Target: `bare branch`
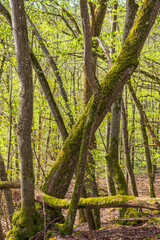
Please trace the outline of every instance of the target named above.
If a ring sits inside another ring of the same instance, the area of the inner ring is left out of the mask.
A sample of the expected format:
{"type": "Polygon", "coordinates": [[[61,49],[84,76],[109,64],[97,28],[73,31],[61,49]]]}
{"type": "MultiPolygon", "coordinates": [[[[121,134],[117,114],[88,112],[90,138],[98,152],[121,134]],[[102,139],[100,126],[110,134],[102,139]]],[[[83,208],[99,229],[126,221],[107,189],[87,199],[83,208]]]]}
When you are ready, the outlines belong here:
{"type": "Polygon", "coordinates": [[[111,67],[113,63],[109,54],[104,44],[101,39],[100,40],[97,36],[96,39],[99,43],[107,58],[110,65],[110,67],[111,67]]]}

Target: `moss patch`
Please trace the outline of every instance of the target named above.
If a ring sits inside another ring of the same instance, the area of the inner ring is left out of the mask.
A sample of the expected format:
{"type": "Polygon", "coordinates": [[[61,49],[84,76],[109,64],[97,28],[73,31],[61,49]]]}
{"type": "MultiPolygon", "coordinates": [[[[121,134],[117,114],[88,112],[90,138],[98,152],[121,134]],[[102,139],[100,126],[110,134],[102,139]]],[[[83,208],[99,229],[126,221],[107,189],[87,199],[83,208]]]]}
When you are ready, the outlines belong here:
{"type": "MultiPolygon", "coordinates": [[[[132,208],[129,208],[125,209],[121,209],[125,211],[124,212],[123,211],[122,216],[124,216],[125,220],[127,218],[138,218],[140,217],[138,212],[137,209],[132,208]]],[[[137,222],[136,221],[132,221],[123,220],[117,224],[123,225],[127,225],[132,226],[137,225],[137,222]]]]}
{"type": "Polygon", "coordinates": [[[148,224],[153,225],[160,226],[160,217],[153,217],[149,219],[148,224]]]}
{"type": "MultiPolygon", "coordinates": [[[[52,238],[49,237],[54,237],[55,234],[53,230],[49,230],[49,231],[47,231],[47,234],[45,235],[45,239],[52,239],[52,238]]],[[[54,238],[53,239],[54,239],[54,238]]]]}
{"type": "Polygon", "coordinates": [[[43,219],[38,211],[26,211],[21,209],[21,210],[14,213],[12,221],[13,228],[7,234],[8,240],[27,240],[36,234],[37,232],[42,230],[43,228],[43,219]]]}
{"type": "Polygon", "coordinates": [[[62,224],[56,223],[54,226],[61,234],[66,235],[72,234],[73,230],[72,227],[68,226],[71,225],[66,222],[62,224]]]}

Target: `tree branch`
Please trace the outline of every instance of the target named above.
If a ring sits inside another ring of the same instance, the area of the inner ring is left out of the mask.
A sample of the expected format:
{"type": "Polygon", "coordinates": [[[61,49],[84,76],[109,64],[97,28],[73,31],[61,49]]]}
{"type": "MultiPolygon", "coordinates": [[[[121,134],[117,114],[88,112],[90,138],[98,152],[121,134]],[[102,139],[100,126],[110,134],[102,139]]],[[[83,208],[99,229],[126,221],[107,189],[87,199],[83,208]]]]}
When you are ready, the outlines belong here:
{"type": "Polygon", "coordinates": [[[63,119],[57,105],[55,101],[52,93],[46,78],[40,65],[38,61],[33,52],[32,51],[31,56],[32,64],[35,71],[37,75],[42,88],[49,105],[53,115],[61,133],[63,140],[63,141],[67,138],[68,134],[67,130],[64,123],[63,119]]]}
{"type": "Polygon", "coordinates": [[[62,97],[63,97],[67,111],[67,114],[69,118],[70,122],[70,128],[74,123],[73,117],[68,103],[69,102],[68,99],[67,94],[64,88],[62,80],[59,73],[59,70],[55,62],[45,45],[42,38],[39,33],[37,29],[29,17],[28,15],[27,18],[27,19],[31,27],[33,32],[34,32],[42,50],[45,56],[54,72],[56,80],[57,84],[58,83],[62,97]]]}
{"type": "Polygon", "coordinates": [[[110,65],[110,67],[111,67],[113,63],[109,54],[104,44],[101,39],[100,40],[97,36],[96,39],[100,45],[107,58],[110,65]]]}

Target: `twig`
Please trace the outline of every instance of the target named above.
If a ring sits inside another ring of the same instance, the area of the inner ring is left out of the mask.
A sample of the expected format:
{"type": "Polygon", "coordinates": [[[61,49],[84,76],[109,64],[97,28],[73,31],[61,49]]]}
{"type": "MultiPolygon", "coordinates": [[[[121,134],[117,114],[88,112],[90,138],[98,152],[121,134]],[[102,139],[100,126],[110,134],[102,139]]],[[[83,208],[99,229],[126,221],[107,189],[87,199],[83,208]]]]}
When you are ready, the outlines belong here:
{"type": "Polygon", "coordinates": [[[61,218],[59,217],[54,219],[49,223],[48,223],[46,227],[35,235],[35,236],[32,237],[28,240],[32,240],[36,237],[37,237],[47,229],[49,225],[50,225],[56,221],[57,220],[61,218]]]}

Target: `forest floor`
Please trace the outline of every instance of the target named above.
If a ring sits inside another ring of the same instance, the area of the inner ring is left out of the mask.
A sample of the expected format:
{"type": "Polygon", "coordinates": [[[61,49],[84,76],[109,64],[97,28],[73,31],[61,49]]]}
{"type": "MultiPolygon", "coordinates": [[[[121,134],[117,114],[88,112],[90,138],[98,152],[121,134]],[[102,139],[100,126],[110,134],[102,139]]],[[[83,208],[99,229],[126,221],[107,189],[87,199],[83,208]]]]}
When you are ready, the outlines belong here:
{"type": "MultiPolygon", "coordinates": [[[[110,240],[108,239],[117,240],[129,240],[133,239],[140,240],[156,239],[160,239],[160,222],[159,224],[152,222],[150,225],[147,220],[148,218],[148,221],[151,217],[155,216],[153,211],[145,210],[145,217],[146,221],[138,222],[137,226],[126,226],[118,225],[116,220],[118,219],[118,209],[100,209],[101,215],[101,229],[89,231],[87,222],[79,225],[78,224],[78,217],[76,220],[74,228],[74,231],[72,235],[63,236],[56,234],[50,238],[46,238],[52,240],[58,239],[65,240],[63,239],[70,240],[78,240],[82,239],[95,240],[110,240]]],[[[148,185],[147,176],[146,174],[135,174],[139,197],[149,197],[148,185]]],[[[156,197],[160,197],[160,173],[157,173],[155,177],[155,187],[156,197]]],[[[100,179],[98,183],[101,194],[105,197],[106,191],[105,193],[106,186],[105,179],[100,179]]],[[[19,191],[15,192],[14,197],[15,202],[20,201],[19,191]]],[[[67,194],[66,198],[71,197],[72,185],[67,194]]],[[[41,234],[34,239],[40,240],[45,239],[41,234]]],[[[52,225],[50,225],[50,230],[52,230],[52,225]]],[[[159,215],[158,217],[160,217],[160,213],[159,215]]]]}
{"type": "MultiPolygon", "coordinates": [[[[65,239],[70,240],[74,239],[75,240],[85,239],[92,240],[133,240],[133,239],[138,240],[160,239],[160,222],[158,227],[155,223],[150,224],[146,221],[140,223],[135,226],[127,226],[117,225],[116,219],[117,221],[119,214],[118,209],[101,209],[101,230],[95,230],[89,231],[87,222],[78,226],[78,219],[76,222],[73,234],[64,237],[58,235],[54,238],[63,240],[65,239]]],[[[135,174],[139,197],[149,197],[148,183],[146,174],[135,174]]],[[[155,174],[155,187],[156,197],[160,197],[160,173],[155,174]]],[[[105,196],[105,192],[106,186],[105,179],[100,179],[98,185],[99,183],[99,189],[103,196],[105,196]]],[[[145,211],[146,213],[145,218],[149,219],[154,216],[153,211],[145,211]]],[[[70,193],[69,191],[68,195],[69,197],[70,193]]]]}

